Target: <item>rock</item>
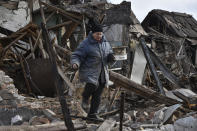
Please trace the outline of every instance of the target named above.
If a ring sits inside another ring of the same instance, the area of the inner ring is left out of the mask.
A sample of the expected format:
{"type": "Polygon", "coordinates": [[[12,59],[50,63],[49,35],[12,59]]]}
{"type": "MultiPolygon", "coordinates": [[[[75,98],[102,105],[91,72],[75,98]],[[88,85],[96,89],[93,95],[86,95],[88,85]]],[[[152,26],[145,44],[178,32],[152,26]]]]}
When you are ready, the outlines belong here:
{"type": "Polygon", "coordinates": [[[164,111],[165,109],[166,111],[167,107],[165,107],[160,110],[156,112],[155,112],[153,120],[153,124],[158,124],[162,123],[162,122],[164,118],[164,111]]]}
{"type": "Polygon", "coordinates": [[[13,94],[8,91],[9,90],[4,89],[2,90],[0,90],[0,96],[2,99],[0,102],[0,106],[9,107],[16,108],[18,103],[17,100],[13,95],[13,94]]]}
{"type": "Polygon", "coordinates": [[[22,116],[18,115],[16,115],[16,116],[11,118],[11,125],[21,125],[23,122],[23,120],[22,116]]]}
{"type": "Polygon", "coordinates": [[[13,79],[8,76],[9,75],[4,75],[2,79],[5,84],[9,84],[13,83],[13,79]]]}
{"type": "Polygon", "coordinates": [[[129,114],[134,121],[136,119],[136,115],[138,111],[133,110],[126,113],[129,114]]]}
{"type": "MultiPolygon", "coordinates": [[[[123,121],[123,122],[128,121],[132,120],[131,119],[131,116],[129,114],[125,113],[124,112],[123,121]]],[[[116,114],[116,115],[112,117],[112,118],[118,122],[120,121],[120,117],[119,114],[116,114]]]]}
{"type": "Polygon", "coordinates": [[[30,109],[26,107],[19,107],[17,108],[0,108],[0,118],[1,122],[0,124],[3,125],[8,126],[6,125],[11,125],[11,121],[12,121],[11,119],[18,115],[21,117],[22,117],[22,123],[20,123],[21,125],[24,121],[28,122],[29,122],[29,121],[32,117],[36,115],[36,116],[40,116],[43,115],[42,111],[39,109],[40,110],[36,109],[30,109]]]}

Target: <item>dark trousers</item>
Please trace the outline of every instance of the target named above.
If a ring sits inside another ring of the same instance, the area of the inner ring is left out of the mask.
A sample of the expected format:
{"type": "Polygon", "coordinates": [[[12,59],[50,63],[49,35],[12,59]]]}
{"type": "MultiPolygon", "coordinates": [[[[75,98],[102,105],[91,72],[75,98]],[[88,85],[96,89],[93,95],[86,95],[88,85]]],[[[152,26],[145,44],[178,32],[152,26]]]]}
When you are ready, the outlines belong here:
{"type": "Polygon", "coordinates": [[[101,99],[101,97],[103,90],[105,86],[105,82],[104,84],[99,83],[99,86],[97,86],[91,83],[86,83],[85,88],[82,94],[83,100],[84,101],[88,101],[91,95],[92,97],[91,102],[90,109],[88,114],[93,114],[97,113],[101,99]]]}

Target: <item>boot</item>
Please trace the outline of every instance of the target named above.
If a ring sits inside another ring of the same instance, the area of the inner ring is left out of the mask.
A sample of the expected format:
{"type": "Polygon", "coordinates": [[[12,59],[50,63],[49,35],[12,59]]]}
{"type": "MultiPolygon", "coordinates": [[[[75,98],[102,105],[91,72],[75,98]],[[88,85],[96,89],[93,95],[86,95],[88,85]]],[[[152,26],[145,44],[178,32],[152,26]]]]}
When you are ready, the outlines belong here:
{"type": "Polygon", "coordinates": [[[88,100],[87,100],[83,98],[82,101],[82,102],[81,106],[86,113],[89,111],[89,107],[88,100]]]}
{"type": "Polygon", "coordinates": [[[92,121],[96,120],[97,121],[104,121],[104,119],[95,114],[88,114],[88,116],[87,117],[91,119],[95,119],[92,121]]]}

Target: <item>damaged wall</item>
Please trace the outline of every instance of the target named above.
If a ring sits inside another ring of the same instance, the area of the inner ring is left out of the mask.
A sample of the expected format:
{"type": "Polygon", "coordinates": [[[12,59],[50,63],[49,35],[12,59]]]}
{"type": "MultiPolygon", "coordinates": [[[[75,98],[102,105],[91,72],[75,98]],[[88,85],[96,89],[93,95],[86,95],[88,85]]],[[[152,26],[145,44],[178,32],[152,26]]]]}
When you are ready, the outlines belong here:
{"type": "Polygon", "coordinates": [[[0,6],[0,26],[7,29],[15,32],[16,31],[28,24],[30,20],[29,11],[27,2],[23,1],[19,1],[18,4],[18,8],[15,10],[11,10],[3,6],[0,6]]]}

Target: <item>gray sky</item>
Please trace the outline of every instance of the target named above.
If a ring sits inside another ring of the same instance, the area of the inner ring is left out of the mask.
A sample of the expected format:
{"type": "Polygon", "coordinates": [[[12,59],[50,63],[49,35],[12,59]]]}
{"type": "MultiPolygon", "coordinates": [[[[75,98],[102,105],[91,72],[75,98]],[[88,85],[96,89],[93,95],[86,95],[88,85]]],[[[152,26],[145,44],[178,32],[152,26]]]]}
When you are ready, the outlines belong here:
{"type": "MultiPolygon", "coordinates": [[[[197,0],[128,0],[126,1],[131,1],[131,7],[137,18],[141,21],[143,21],[143,20],[148,13],[149,12],[153,9],[161,9],[169,11],[174,11],[184,13],[191,14],[197,21],[197,0]]],[[[121,3],[124,0],[107,0],[112,3],[117,4],[121,3]]]]}

